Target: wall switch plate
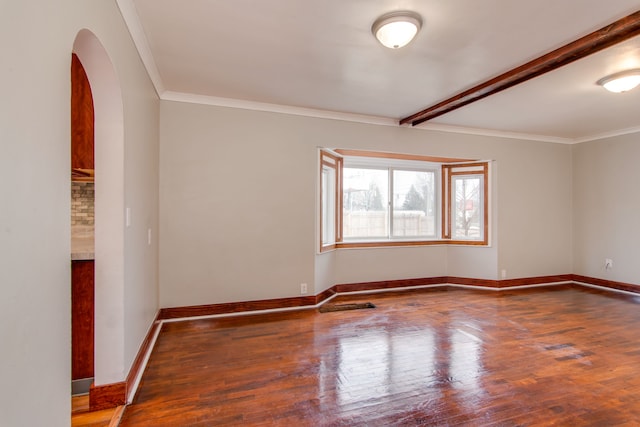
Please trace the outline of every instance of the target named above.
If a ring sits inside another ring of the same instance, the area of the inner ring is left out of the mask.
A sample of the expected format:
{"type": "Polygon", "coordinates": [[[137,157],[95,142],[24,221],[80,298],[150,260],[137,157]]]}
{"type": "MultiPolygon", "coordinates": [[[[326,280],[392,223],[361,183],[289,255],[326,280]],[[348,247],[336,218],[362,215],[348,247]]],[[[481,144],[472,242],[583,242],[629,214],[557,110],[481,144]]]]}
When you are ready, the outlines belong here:
{"type": "Polygon", "coordinates": [[[612,269],[613,268],[613,264],[612,259],[605,259],[605,269],[608,270],[612,269]]]}

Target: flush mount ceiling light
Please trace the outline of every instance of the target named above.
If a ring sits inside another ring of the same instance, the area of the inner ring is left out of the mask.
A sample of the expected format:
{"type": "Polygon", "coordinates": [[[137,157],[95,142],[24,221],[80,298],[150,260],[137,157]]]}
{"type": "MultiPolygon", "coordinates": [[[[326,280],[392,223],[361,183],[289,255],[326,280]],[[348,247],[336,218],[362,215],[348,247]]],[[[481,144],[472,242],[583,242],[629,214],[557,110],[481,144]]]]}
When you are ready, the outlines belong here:
{"type": "Polygon", "coordinates": [[[381,44],[388,48],[397,49],[407,45],[415,36],[422,26],[422,19],[417,13],[409,11],[395,11],[383,15],[374,22],[372,26],[372,32],[381,44]]]}
{"type": "Polygon", "coordinates": [[[610,75],[598,80],[597,84],[602,86],[610,92],[619,93],[629,91],[640,85],[640,69],[634,69],[625,71],[624,71],[610,75]]]}

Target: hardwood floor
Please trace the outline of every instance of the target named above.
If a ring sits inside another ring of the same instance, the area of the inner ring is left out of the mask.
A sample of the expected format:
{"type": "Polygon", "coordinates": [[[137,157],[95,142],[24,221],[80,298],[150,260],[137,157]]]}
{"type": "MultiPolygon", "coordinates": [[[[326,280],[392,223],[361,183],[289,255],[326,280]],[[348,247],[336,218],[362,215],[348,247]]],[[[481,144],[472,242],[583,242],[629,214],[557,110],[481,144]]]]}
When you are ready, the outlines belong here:
{"type": "Polygon", "coordinates": [[[640,425],[640,298],[568,285],[554,287],[498,292],[445,288],[338,297],[332,303],[372,302],[377,308],[321,313],[315,310],[179,322],[164,324],[133,404],[127,407],[119,426],[389,426],[538,426],[543,425],[592,426],[640,425]]]}
{"type": "Polygon", "coordinates": [[[107,409],[98,411],[89,412],[89,396],[86,395],[72,397],[72,412],[71,427],[113,427],[117,426],[124,410],[124,406],[120,406],[116,408],[107,409]]]}

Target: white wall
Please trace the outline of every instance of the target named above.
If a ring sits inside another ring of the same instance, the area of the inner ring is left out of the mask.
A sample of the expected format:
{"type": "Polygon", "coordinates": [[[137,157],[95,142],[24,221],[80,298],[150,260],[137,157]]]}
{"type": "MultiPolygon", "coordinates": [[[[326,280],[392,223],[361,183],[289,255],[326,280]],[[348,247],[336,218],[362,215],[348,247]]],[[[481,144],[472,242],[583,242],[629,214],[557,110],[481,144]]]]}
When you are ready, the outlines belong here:
{"type": "MultiPolygon", "coordinates": [[[[0,394],[0,420],[7,426],[70,426],[70,123],[70,62],[74,40],[81,29],[88,28],[98,37],[111,57],[124,94],[125,200],[136,200],[139,212],[153,227],[157,227],[157,161],[158,103],[114,1],[109,0],[73,1],[24,0],[2,3],[0,17],[0,45],[4,58],[0,73],[3,94],[0,109],[0,262],[2,293],[0,307],[4,320],[0,325],[0,376],[2,383],[0,394]]],[[[154,258],[154,248],[143,250],[139,242],[146,241],[146,225],[125,231],[125,294],[130,300],[127,304],[120,302],[127,320],[117,339],[124,342],[124,354],[115,355],[116,363],[125,367],[133,360],[134,349],[151,321],[157,305],[157,262],[154,258]]],[[[98,366],[95,368],[111,370],[113,366],[98,366]]]]}
{"type": "Polygon", "coordinates": [[[161,101],[160,205],[161,219],[160,276],[161,306],[170,307],[298,296],[300,283],[307,282],[316,294],[335,284],[451,275],[476,278],[497,279],[499,268],[508,269],[508,278],[570,273],[572,265],[571,248],[571,148],[565,145],[438,132],[400,127],[373,125],[167,101],[161,101]],[[449,157],[494,160],[496,177],[492,190],[492,246],[488,248],[452,247],[443,246],[338,250],[329,254],[316,255],[317,151],[318,147],[362,149],[449,157]]]}
{"type": "Polygon", "coordinates": [[[342,284],[390,280],[447,276],[447,246],[425,246],[423,247],[401,247],[379,248],[345,249],[338,250],[336,255],[337,261],[335,268],[335,284],[342,284]]]}
{"type": "Polygon", "coordinates": [[[2,345],[0,369],[0,418],[3,424],[14,426],[41,425],[69,425],[70,399],[70,290],[69,172],[70,168],[69,143],[70,50],[75,34],[65,30],[60,21],[59,5],[44,1],[34,2],[25,1],[2,5],[0,16],[0,49],[3,53],[3,65],[0,69],[2,88],[0,119],[0,279],[2,285],[0,339],[2,345]],[[51,40],[43,47],[43,38],[51,40]],[[66,47],[66,55],[60,54],[66,47]]]}
{"type": "Polygon", "coordinates": [[[502,270],[506,270],[508,278],[518,278],[572,273],[572,167],[571,146],[551,143],[530,143],[526,141],[514,141],[510,144],[504,144],[496,155],[499,160],[497,169],[498,189],[498,200],[497,217],[493,219],[498,222],[498,238],[500,249],[498,256],[498,273],[502,270]]]}
{"type": "Polygon", "coordinates": [[[579,144],[573,147],[574,215],[573,225],[574,273],[587,276],[635,284],[640,283],[640,264],[636,245],[640,238],[640,199],[639,195],[640,171],[638,164],[640,157],[640,132],[608,139],[579,144]],[[605,258],[613,259],[613,270],[604,270],[605,258]]]}
{"type": "Polygon", "coordinates": [[[160,254],[161,306],[166,307],[275,298],[299,295],[300,283],[306,282],[313,290],[315,238],[314,232],[315,198],[316,145],[324,139],[319,135],[309,135],[302,121],[292,122],[287,115],[265,114],[163,101],[161,107],[160,201],[161,223],[160,233],[161,241],[160,254]]]}
{"type": "Polygon", "coordinates": [[[315,259],[315,279],[314,283],[309,284],[309,294],[320,294],[321,292],[330,288],[336,284],[335,275],[336,251],[329,251],[317,255],[315,259]]]}

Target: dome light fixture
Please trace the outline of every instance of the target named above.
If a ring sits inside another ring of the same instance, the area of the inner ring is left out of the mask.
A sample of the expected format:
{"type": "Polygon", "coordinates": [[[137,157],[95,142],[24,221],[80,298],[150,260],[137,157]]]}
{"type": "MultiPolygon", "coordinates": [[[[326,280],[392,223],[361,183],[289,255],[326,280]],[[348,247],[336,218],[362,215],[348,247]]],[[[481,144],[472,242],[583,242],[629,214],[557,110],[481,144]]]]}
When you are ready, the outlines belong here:
{"type": "Polygon", "coordinates": [[[613,74],[605,77],[597,81],[597,84],[602,86],[608,91],[616,93],[620,93],[629,91],[640,85],[640,69],[632,69],[613,74]]]}
{"type": "Polygon", "coordinates": [[[373,24],[371,29],[373,34],[383,46],[393,49],[401,48],[411,42],[422,26],[422,20],[419,14],[409,11],[395,11],[380,16],[373,24]]]}

